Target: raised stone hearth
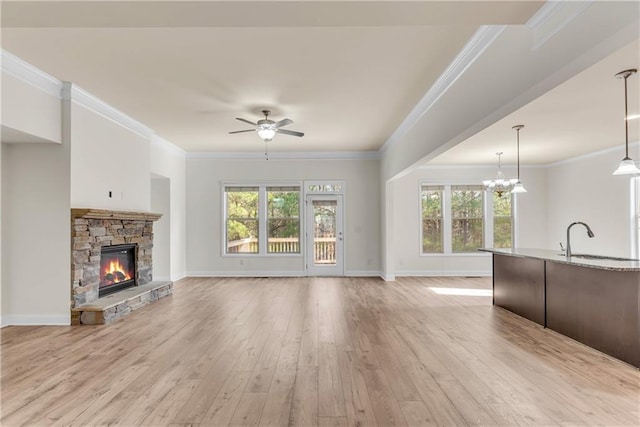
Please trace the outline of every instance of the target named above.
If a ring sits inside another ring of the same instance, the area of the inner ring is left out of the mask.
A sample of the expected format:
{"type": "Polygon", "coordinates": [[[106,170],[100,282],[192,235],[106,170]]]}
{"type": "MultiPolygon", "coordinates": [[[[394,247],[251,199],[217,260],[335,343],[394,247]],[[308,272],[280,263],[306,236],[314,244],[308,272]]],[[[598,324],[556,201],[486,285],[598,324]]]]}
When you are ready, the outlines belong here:
{"type": "Polygon", "coordinates": [[[151,283],[126,289],[110,295],[100,298],[93,303],[74,308],[73,307],[71,319],[73,325],[84,324],[94,325],[107,324],[119,319],[125,316],[131,312],[172,293],[172,282],[151,282],[151,283]]]}
{"type": "Polygon", "coordinates": [[[118,319],[123,315],[149,302],[171,294],[172,282],[152,283],[153,222],[159,219],[162,215],[145,212],[131,212],[89,209],[71,209],[72,259],[72,275],[71,296],[72,324],[102,324],[118,319]],[[102,248],[106,246],[116,246],[125,244],[135,245],[135,286],[99,299],[102,274],[100,265],[102,248]],[[104,312],[99,315],[93,313],[104,312]],[[152,285],[150,290],[147,285],[152,285]]]}

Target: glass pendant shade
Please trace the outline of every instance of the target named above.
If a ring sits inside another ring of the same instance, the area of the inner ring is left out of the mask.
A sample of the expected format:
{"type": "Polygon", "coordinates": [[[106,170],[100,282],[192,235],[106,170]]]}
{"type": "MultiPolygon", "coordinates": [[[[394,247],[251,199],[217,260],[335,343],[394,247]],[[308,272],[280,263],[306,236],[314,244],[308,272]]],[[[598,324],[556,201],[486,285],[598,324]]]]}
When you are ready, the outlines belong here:
{"type": "Polygon", "coordinates": [[[614,76],[617,78],[624,78],[624,96],[625,108],[624,112],[625,132],[625,156],[621,161],[617,169],[613,173],[613,175],[635,175],[640,174],[640,170],[629,156],[629,148],[628,125],[629,116],[628,111],[627,86],[627,81],[628,77],[636,73],[637,69],[630,69],[619,72],[614,76]]]}
{"type": "Polygon", "coordinates": [[[640,174],[640,169],[636,166],[634,161],[629,158],[624,158],[620,163],[617,169],[613,173],[613,175],[633,175],[640,174]]]}
{"type": "Polygon", "coordinates": [[[526,193],[527,191],[521,182],[518,181],[514,186],[512,190],[511,189],[511,193],[526,193]]]}

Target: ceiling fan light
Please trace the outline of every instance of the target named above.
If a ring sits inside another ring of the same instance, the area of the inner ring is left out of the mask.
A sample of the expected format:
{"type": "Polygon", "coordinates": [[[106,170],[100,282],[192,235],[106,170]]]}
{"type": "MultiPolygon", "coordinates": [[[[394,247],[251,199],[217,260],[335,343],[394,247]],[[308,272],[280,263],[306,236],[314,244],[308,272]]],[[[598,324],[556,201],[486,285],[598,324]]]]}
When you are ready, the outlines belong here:
{"type": "Polygon", "coordinates": [[[640,170],[632,159],[628,158],[624,158],[620,163],[617,169],[613,173],[613,175],[633,175],[640,174],[640,170]]]}
{"type": "Polygon", "coordinates": [[[511,193],[526,193],[527,191],[521,182],[518,181],[514,186],[512,190],[511,189],[511,193]]]}
{"type": "Polygon", "coordinates": [[[258,130],[258,135],[266,142],[271,141],[275,135],[276,131],[273,128],[269,127],[263,127],[259,129],[258,130]]]}

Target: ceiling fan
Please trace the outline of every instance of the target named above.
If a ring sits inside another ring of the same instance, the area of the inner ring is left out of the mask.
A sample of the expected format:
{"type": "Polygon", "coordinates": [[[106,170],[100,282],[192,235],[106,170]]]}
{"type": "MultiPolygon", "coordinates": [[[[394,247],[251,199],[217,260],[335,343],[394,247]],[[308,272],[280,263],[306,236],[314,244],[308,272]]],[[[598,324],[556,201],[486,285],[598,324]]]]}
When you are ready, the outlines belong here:
{"type": "Polygon", "coordinates": [[[235,119],[241,121],[256,127],[253,129],[234,131],[228,132],[232,134],[257,131],[259,136],[266,142],[268,142],[272,140],[276,133],[282,133],[282,134],[300,137],[304,136],[305,133],[283,129],[281,128],[291,124],[294,122],[287,118],[281,120],[277,122],[269,119],[270,110],[262,110],[262,112],[265,116],[265,118],[257,121],[257,123],[254,123],[248,120],[241,118],[237,118],[235,119]]]}

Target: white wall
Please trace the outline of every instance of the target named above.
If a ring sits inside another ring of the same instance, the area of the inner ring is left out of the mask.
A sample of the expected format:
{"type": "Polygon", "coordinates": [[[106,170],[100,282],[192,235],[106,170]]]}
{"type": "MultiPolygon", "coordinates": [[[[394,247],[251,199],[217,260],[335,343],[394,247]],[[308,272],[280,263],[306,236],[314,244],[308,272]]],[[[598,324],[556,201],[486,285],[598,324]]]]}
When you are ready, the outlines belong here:
{"type": "MultiPolygon", "coordinates": [[[[185,152],[161,138],[153,137],[150,146],[150,167],[151,173],[157,176],[166,178],[169,182],[169,210],[167,218],[163,218],[159,221],[168,221],[169,227],[169,256],[170,260],[168,277],[172,280],[178,280],[186,276],[186,184],[186,165],[185,152]]],[[[154,268],[156,249],[154,246],[154,268]]],[[[153,205],[151,210],[155,212],[153,205]]]]}
{"type": "MultiPolygon", "coordinates": [[[[27,134],[40,139],[57,143],[61,143],[61,122],[60,82],[57,82],[59,92],[54,95],[8,73],[4,70],[1,75],[2,83],[2,126],[27,134]]],[[[57,83],[51,82],[54,89],[57,83]]],[[[1,60],[6,61],[4,53],[1,60]]]]}
{"type": "Polygon", "coordinates": [[[154,222],[153,229],[153,269],[152,276],[154,281],[165,281],[170,280],[171,272],[171,235],[170,231],[171,211],[170,179],[157,176],[152,176],[151,181],[151,212],[163,214],[158,221],[154,222]]]}
{"type": "Polygon", "coordinates": [[[2,324],[70,324],[70,204],[69,145],[61,144],[3,144],[2,151],[2,231],[2,291],[3,297],[2,324]]]}
{"type": "MultiPolygon", "coordinates": [[[[392,227],[394,239],[393,246],[393,273],[397,276],[406,276],[491,275],[491,255],[482,253],[447,255],[421,255],[421,228],[420,183],[426,181],[442,183],[478,184],[487,179],[492,179],[495,175],[495,168],[491,167],[422,167],[393,182],[393,218],[392,227]]],[[[521,178],[528,192],[518,196],[516,203],[516,220],[517,224],[516,239],[520,247],[543,247],[546,243],[545,232],[546,228],[546,171],[542,169],[525,169],[521,169],[521,178]]],[[[503,170],[507,176],[515,176],[514,169],[506,166],[503,170]]]]}
{"type": "MultiPolygon", "coordinates": [[[[588,253],[628,257],[632,256],[631,243],[631,234],[630,177],[611,175],[624,155],[624,144],[617,149],[585,156],[553,166],[548,169],[548,178],[547,243],[550,248],[559,248],[558,242],[566,242],[566,226],[575,221],[587,222],[595,234],[594,238],[589,239],[583,226],[575,226],[571,232],[571,244],[573,253],[588,253]]],[[[636,160],[640,159],[640,144],[633,144],[629,156],[636,160]]]]}
{"type": "Polygon", "coordinates": [[[137,211],[149,211],[150,207],[150,140],[122,125],[75,102],[71,102],[71,205],[75,208],[92,208],[137,211]],[[112,198],[107,194],[112,191],[112,198]]]}
{"type": "Polygon", "coordinates": [[[345,180],[346,194],[344,203],[345,219],[345,274],[350,275],[380,275],[380,188],[378,160],[263,160],[187,159],[187,275],[304,275],[304,260],[302,256],[222,256],[222,234],[221,181],[251,181],[256,182],[318,180],[345,180]]]}

